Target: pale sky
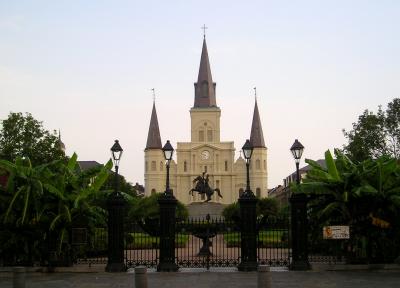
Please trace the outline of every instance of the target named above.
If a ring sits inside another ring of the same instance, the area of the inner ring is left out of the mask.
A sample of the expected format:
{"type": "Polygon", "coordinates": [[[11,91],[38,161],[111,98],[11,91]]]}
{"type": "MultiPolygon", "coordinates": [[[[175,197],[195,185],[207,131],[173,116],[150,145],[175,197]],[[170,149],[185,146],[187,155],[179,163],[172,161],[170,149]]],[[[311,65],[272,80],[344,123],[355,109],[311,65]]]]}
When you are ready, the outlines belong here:
{"type": "Polygon", "coordinates": [[[268,154],[269,189],[282,183],[282,179],[294,171],[295,165],[289,150],[296,137],[306,147],[303,158],[320,159],[325,151],[345,144],[342,128],[349,130],[364,109],[376,110],[400,95],[400,0],[273,1],[187,1],[18,1],[0,0],[0,119],[5,119],[10,112],[30,112],[49,130],[60,129],[69,155],[76,151],[80,160],[94,160],[103,163],[108,160],[114,139],[119,139],[124,151],[119,170],[129,181],[143,183],[144,173],[144,153],[152,106],[151,87],[156,89],[156,104],[163,145],[168,138],[175,148],[177,142],[190,141],[190,110],[194,100],[194,83],[197,78],[202,42],[202,24],[207,25],[207,42],[213,78],[217,85],[217,104],[221,109],[221,141],[234,141],[237,154],[249,136],[254,104],[253,87],[257,87],[259,108],[268,154]]]}

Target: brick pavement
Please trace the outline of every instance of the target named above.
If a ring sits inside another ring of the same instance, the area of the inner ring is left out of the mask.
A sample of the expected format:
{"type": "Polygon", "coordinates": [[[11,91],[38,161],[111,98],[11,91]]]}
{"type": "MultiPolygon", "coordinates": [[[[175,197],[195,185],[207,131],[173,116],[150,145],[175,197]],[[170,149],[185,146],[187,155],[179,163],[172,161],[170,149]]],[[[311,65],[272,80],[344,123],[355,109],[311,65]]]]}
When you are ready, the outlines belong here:
{"type": "MultiPolygon", "coordinates": [[[[271,272],[272,280],[272,287],[281,288],[292,288],[296,287],[317,288],[332,288],[336,287],[345,288],[396,288],[400,287],[400,270],[386,271],[367,271],[327,271],[319,272],[315,271],[299,272],[290,271],[282,272],[271,272]]],[[[240,272],[196,272],[192,269],[187,272],[169,273],[148,272],[148,276],[149,288],[184,288],[189,287],[198,288],[215,287],[234,288],[238,287],[245,288],[253,288],[257,287],[257,272],[248,273],[240,272]]],[[[101,272],[99,273],[28,273],[27,278],[27,288],[48,288],[52,287],[63,288],[71,288],[75,287],[90,288],[100,288],[104,287],[121,288],[134,288],[134,273],[107,273],[101,272]]],[[[11,273],[0,273],[0,288],[8,288],[12,287],[12,277],[11,273]]]]}

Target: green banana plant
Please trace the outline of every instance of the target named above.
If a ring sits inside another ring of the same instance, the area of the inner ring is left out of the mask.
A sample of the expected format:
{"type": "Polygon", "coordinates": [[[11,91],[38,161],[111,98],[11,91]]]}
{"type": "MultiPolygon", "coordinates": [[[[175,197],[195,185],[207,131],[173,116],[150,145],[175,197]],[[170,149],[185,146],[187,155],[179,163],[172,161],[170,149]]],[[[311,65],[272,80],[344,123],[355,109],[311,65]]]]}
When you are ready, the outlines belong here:
{"type": "MultiPolygon", "coordinates": [[[[37,241],[42,241],[48,238],[50,233],[58,238],[58,252],[61,252],[63,243],[67,240],[74,221],[85,218],[87,222],[103,221],[106,214],[103,208],[98,205],[97,199],[103,197],[101,188],[109,176],[112,165],[111,160],[105,165],[89,172],[81,171],[77,162],[77,155],[73,154],[67,163],[63,160],[57,160],[49,163],[34,167],[28,158],[17,158],[15,163],[0,159],[0,168],[7,171],[9,175],[6,189],[0,195],[0,207],[4,207],[0,213],[0,221],[10,227],[23,227],[32,230],[41,235],[37,241]]],[[[26,239],[27,243],[33,239],[26,239]]]]}
{"type": "Polygon", "coordinates": [[[44,185],[45,189],[57,197],[53,204],[53,208],[49,214],[51,221],[49,225],[49,231],[55,231],[58,236],[58,251],[61,252],[62,244],[66,242],[66,238],[69,234],[69,230],[74,222],[84,218],[88,221],[104,220],[105,210],[95,204],[94,201],[102,191],[100,190],[109,175],[112,164],[111,160],[104,166],[86,173],[80,170],[77,164],[77,155],[73,154],[66,165],[57,166],[57,172],[54,176],[51,182],[44,185]]]}

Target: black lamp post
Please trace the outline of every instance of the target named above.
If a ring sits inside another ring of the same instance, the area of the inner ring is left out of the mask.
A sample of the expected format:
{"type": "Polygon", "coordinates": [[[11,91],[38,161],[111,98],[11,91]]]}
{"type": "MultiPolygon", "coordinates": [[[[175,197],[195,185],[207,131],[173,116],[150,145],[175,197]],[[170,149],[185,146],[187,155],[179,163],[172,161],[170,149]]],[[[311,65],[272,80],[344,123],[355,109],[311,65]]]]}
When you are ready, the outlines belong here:
{"type": "Polygon", "coordinates": [[[115,187],[114,191],[107,200],[108,218],[108,259],[106,269],[107,272],[122,272],[126,270],[124,262],[124,241],[123,237],[124,233],[123,228],[123,219],[124,215],[125,201],[122,195],[119,191],[119,181],[118,170],[123,150],[117,139],[111,149],[111,153],[115,168],[115,187]]]}
{"type": "MultiPolygon", "coordinates": [[[[307,196],[303,193],[292,193],[290,198],[291,210],[292,249],[292,262],[290,266],[291,270],[310,270],[310,265],[308,259],[308,234],[307,227],[308,229],[307,216],[307,196]]],[[[299,164],[304,148],[304,146],[296,139],[290,149],[295,160],[296,166],[296,182],[298,186],[300,183],[299,164]]]]}
{"type": "Polygon", "coordinates": [[[253,151],[253,147],[250,142],[248,138],[242,148],[243,152],[246,162],[247,180],[246,189],[243,196],[248,197],[254,196],[253,192],[251,190],[250,185],[249,168],[252,155],[253,151]]]}
{"type": "Polygon", "coordinates": [[[118,139],[117,141],[116,139],[114,144],[111,148],[111,153],[115,168],[115,188],[114,193],[119,193],[119,176],[118,178],[119,163],[123,153],[123,150],[121,146],[120,145],[118,139]]]}
{"type": "Polygon", "coordinates": [[[172,159],[174,149],[170,143],[170,142],[168,139],[167,141],[163,148],[162,149],[166,163],[167,176],[166,179],[166,189],[165,194],[169,196],[172,196],[172,193],[170,189],[169,176],[170,162],[172,159]]]}
{"type": "Polygon", "coordinates": [[[247,139],[242,149],[246,162],[247,182],[245,191],[239,198],[241,221],[241,261],[238,267],[238,271],[253,271],[257,270],[258,263],[257,262],[257,234],[256,211],[257,198],[255,196],[250,187],[249,167],[253,151],[253,147],[250,141],[247,139]]]}
{"type": "Polygon", "coordinates": [[[175,224],[176,220],[175,215],[176,211],[177,201],[172,192],[170,188],[169,173],[170,166],[170,162],[172,158],[174,150],[169,139],[162,149],[166,163],[167,176],[166,179],[166,187],[165,191],[162,196],[158,200],[160,211],[160,259],[159,263],[157,267],[157,271],[161,271],[168,272],[177,271],[178,267],[175,262],[175,224]]]}

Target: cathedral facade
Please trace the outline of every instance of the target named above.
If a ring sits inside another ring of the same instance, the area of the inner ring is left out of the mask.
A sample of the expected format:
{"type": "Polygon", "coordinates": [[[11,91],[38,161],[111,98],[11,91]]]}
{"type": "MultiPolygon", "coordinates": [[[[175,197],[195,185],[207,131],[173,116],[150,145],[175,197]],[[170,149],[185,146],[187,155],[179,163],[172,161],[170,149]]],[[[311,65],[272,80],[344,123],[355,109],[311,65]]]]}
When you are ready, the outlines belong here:
{"type": "MultiPolygon", "coordinates": [[[[175,197],[184,204],[190,204],[196,202],[202,202],[207,198],[194,192],[192,196],[188,193],[194,186],[193,180],[204,172],[209,175],[209,183],[211,187],[220,189],[223,198],[218,197],[216,192],[212,197],[212,202],[224,204],[230,204],[236,201],[246,187],[246,168],[245,161],[241,156],[235,160],[235,147],[233,141],[221,141],[220,136],[221,129],[220,125],[221,109],[217,106],[216,97],[216,83],[213,82],[205,37],[204,37],[197,83],[193,84],[195,89],[194,106],[190,109],[191,127],[191,137],[190,142],[178,142],[175,153],[176,161],[172,160],[170,164],[170,186],[175,197]]],[[[166,174],[165,165],[155,103],[153,103],[152,111],[145,152],[145,195],[149,196],[155,193],[160,193],[165,191],[166,174]]],[[[267,176],[267,149],[265,145],[258,107],[256,100],[250,133],[250,141],[254,148],[250,166],[250,173],[251,189],[257,197],[268,197],[267,176]]],[[[248,136],[244,134],[242,145],[248,136]]]]}

